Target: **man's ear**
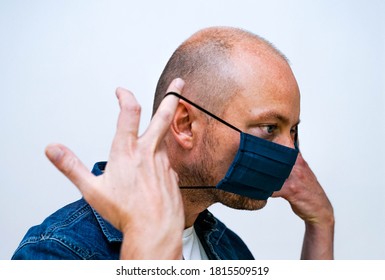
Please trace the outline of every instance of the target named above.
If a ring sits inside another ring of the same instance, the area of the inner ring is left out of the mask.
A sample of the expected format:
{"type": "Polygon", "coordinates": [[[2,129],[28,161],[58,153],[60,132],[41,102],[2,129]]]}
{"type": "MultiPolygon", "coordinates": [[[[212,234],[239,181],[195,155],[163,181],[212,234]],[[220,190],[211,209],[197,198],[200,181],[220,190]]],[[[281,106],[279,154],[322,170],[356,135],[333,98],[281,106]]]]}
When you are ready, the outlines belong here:
{"type": "Polygon", "coordinates": [[[193,145],[193,138],[192,123],[193,119],[190,113],[190,105],[182,100],[180,100],[175,113],[174,118],[172,122],[170,127],[172,134],[177,142],[185,149],[192,149],[193,145]]]}

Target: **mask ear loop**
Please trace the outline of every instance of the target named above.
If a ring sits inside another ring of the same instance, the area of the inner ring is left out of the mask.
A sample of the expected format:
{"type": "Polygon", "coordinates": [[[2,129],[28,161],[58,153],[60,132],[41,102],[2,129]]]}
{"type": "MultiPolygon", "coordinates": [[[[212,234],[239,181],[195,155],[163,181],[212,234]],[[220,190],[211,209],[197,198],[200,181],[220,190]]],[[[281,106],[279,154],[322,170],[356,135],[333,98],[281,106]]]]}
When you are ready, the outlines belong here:
{"type": "MultiPolygon", "coordinates": [[[[169,92],[167,93],[166,93],[164,97],[165,97],[169,95],[173,95],[183,100],[201,111],[220,122],[229,127],[239,132],[240,133],[242,133],[242,131],[238,128],[234,126],[220,118],[210,112],[198,105],[189,100],[183,96],[177,93],[173,92],[169,92]]],[[[216,188],[216,186],[181,186],[178,188],[183,189],[209,189],[216,188]]]]}
{"type": "Polygon", "coordinates": [[[203,108],[189,100],[183,96],[177,93],[173,92],[168,92],[164,97],[168,96],[169,95],[173,95],[183,100],[193,106],[210,116],[218,121],[231,128],[241,133],[242,131],[238,128],[234,126],[220,118],[203,108]]]}

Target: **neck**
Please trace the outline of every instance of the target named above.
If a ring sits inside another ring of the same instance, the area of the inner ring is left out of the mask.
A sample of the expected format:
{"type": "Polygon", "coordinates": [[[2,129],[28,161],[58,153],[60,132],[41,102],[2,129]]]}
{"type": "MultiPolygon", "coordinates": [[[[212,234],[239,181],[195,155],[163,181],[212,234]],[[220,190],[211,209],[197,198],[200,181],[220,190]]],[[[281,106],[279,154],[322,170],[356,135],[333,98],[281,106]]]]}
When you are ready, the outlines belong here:
{"type": "Polygon", "coordinates": [[[194,214],[186,215],[185,213],[185,229],[190,227],[194,225],[195,221],[197,218],[199,214],[194,214]]]}
{"type": "Polygon", "coordinates": [[[191,189],[182,190],[182,197],[184,206],[185,220],[185,228],[192,227],[195,222],[199,214],[202,212],[214,203],[210,198],[209,191],[200,189],[195,190],[191,189]]]}

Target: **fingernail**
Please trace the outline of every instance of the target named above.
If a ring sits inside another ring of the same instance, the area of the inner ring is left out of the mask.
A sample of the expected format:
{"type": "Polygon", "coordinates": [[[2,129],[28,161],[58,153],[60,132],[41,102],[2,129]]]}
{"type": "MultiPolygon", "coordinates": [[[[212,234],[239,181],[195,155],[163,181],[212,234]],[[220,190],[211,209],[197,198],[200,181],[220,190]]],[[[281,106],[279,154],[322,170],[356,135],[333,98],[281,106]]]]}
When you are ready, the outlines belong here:
{"type": "Polygon", "coordinates": [[[58,160],[63,154],[64,153],[62,149],[57,146],[53,145],[48,145],[50,146],[47,146],[45,151],[48,158],[54,161],[58,160]]]}
{"type": "Polygon", "coordinates": [[[181,78],[177,78],[175,81],[175,84],[174,84],[176,88],[180,91],[182,91],[183,87],[184,87],[185,83],[181,78]]]}

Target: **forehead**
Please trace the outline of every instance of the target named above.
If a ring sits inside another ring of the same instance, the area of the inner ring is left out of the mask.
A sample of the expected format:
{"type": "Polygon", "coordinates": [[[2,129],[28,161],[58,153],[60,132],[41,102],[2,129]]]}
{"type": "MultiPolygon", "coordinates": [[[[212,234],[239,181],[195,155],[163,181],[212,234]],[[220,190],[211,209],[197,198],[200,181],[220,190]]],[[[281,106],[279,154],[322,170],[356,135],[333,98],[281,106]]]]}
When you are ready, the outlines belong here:
{"type": "Polygon", "coordinates": [[[226,119],[230,120],[240,127],[245,127],[251,122],[256,121],[261,118],[274,119],[284,118],[289,122],[294,124],[299,121],[300,105],[300,98],[299,89],[295,78],[287,62],[280,57],[271,55],[257,56],[250,54],[245,54],[236,58],[237,80],[240,86],[240,91],[236,93],[227,105],[225,111],[226,119]]]}

